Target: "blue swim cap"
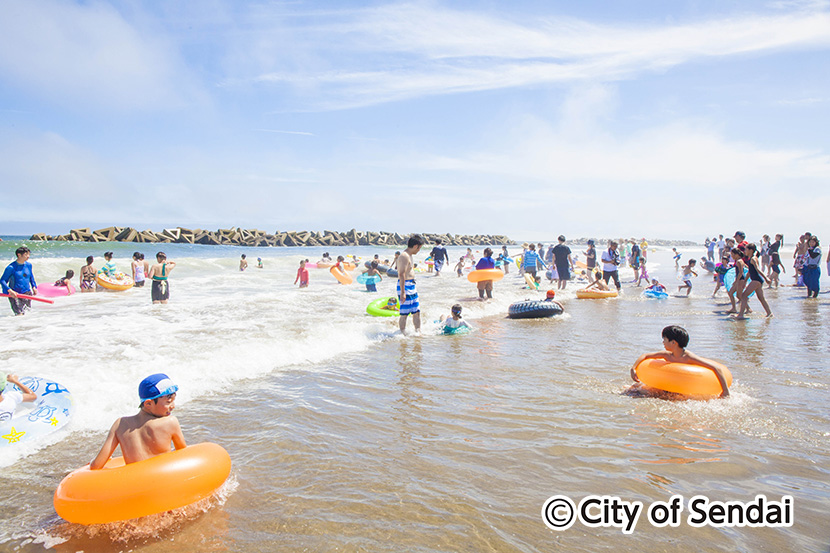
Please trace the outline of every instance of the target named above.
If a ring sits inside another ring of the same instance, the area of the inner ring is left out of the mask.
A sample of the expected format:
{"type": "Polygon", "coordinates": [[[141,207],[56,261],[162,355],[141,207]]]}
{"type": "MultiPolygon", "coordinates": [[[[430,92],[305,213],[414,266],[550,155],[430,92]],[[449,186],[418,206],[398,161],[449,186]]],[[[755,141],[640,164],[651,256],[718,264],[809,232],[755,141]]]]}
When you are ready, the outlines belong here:
{"type": "Polygon", "coordinates": [[[141,402],[150,399],[154,399],[175,393],[178,390],[178,386],[174,384],[166,374],[162,373],[156,373],[145,378],[139,385],[138,391],[141,402]]]}

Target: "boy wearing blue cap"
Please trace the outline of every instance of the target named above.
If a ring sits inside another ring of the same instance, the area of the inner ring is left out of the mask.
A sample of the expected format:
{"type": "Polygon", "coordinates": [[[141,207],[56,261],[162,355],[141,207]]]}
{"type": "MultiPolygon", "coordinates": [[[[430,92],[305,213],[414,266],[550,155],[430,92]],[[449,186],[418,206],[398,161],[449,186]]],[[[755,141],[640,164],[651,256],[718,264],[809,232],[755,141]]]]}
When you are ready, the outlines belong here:
{"type": "Polygon", "coordinates": [[[102,448],[90,465],[90,470],[102,469],[120,444],[125,464],[141,461],[170,451],[171,441],[176,450],[187,447],[177,418],[171,415],[178,387],[162,372],[147,377],[139,384],[140,410],[136,415],[119,418],[112,426],[102,448]]]}

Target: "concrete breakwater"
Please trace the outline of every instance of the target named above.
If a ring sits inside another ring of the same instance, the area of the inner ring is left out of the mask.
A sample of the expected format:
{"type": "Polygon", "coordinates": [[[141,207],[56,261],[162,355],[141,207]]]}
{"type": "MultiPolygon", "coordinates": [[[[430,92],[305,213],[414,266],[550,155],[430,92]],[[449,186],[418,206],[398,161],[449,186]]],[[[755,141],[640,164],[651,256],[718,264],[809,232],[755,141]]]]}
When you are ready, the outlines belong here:
{"type": "MultiPolygon", "coordinates": [[[[409,235],[387,232],[358,231],[354,229],[346,232],[328,231],[276,231],[272,234],[256,229],[229,228],[212,231],[178,227],[156,232],[149,230],[140,231],[130,227],[119,227],[113,226],[92,231],[88,228],[73,229],[67,234],[53,236],[42,233],[33,234],[29,239],[35,241],[54,240],[58,241],[158,243],[182,243],[212,245],[231,245],[261,247],[304,246],[356,246],[360,245],[389,246],[405,246],[409,235]]],[[[515,243],[504,235],[462,235],[421,233],[428,244],[435,243],[439,238],[446,245],[510,245],[515,243]]]]}

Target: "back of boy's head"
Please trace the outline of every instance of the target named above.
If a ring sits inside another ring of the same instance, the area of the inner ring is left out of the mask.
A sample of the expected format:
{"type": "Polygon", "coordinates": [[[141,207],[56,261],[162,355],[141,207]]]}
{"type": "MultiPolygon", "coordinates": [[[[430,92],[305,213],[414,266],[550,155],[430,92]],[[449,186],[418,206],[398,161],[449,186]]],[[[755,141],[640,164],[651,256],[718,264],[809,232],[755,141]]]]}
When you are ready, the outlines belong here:
{"type": "Polygon", "coordinates": [[[70,280],[73,276],[74,278],[74,271],[70,269],[71,270],[67,270],[66,273],[65,278],[69,278],[70,280]]]}
{"type": "Polygon", "coordinates": [[[371,263],[371,267],[376,270],[379,264],[378,260],[374,260],[371,263]]]}
{"type": "Polygon", "coordinates": [[[424,244],[424,240],[422,236],[418,234],[414,234],[409,237],[407,244],[409,249],[417,246],[421,246],[424,244]]]}
{"type": "Polygon", "coordinates": [[[662,331],[662,337],[670,341],[674,341],[682,348],[686,348],[689,342],[689,333],[683,328],[676,325],[666,326],[662,331]]]}
{"type": "Polygon", "coordinates": [[[344,256],[341,255],[337,257],[337,261],[340,262],[345,261],[345,260],[344,256]]]}

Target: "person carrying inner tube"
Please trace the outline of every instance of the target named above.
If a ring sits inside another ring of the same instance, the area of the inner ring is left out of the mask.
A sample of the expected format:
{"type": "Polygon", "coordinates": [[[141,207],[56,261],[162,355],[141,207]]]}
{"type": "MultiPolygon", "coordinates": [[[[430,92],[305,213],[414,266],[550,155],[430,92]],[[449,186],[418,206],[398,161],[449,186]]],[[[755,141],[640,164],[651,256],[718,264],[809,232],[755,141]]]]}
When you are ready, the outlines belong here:
{"type": "MultiPolygon", "coordinates": [[[[492,248],[486,247],[483,253],[483,257],[479,259],[476,265],[476,270],[491,269],[495,269],[495,262],[492,257],[492,248]]],[[[483,280],[476,283],[480,299],[484,299],[486,292],[487,299],[492,299],[493,280],[483,280]]]]}

